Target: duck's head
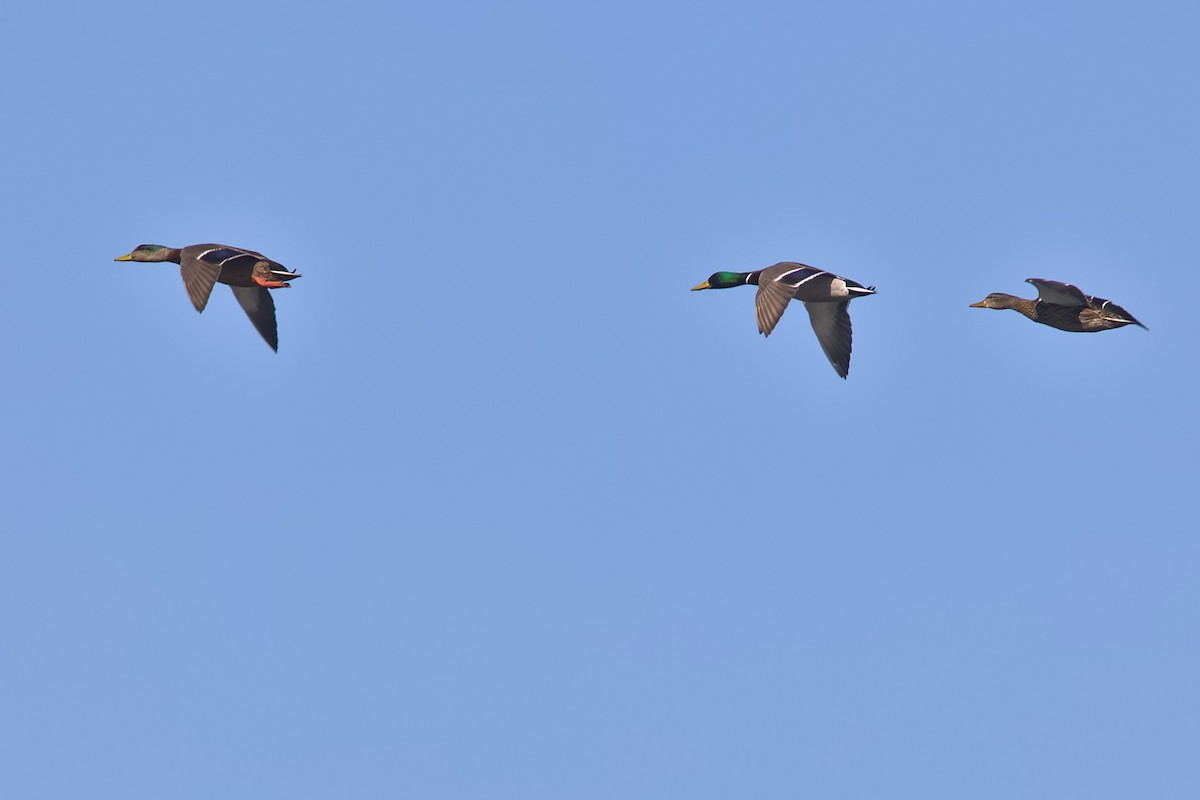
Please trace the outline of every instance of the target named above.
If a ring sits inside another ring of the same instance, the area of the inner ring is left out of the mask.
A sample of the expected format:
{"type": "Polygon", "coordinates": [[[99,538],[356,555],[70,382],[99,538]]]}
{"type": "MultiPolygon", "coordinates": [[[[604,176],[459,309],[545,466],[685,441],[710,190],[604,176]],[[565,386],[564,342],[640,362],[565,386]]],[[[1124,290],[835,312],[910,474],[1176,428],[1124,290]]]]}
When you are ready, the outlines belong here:
{"type": "Polygon", "coordinates": [[[749,273],[739,273],[735,272],[719,271],[710,276],[708,280],[692,288],[692,291],[708,289],[716,289],[729,288],[746,284],[749,273]]]}
{"type": "Polygon", "coordinates": [[[980,301],[972,304],[968,307],[977,308],[1004,309],[1014,308],[1015,302],[1021,299],[1005,293],[992,293],[980,301]]]}
{"type": "Polygon", "coordinates": [[[154,244],[141,244],[128,254],[114,258],[114,261],[123,261],[156,262],[169,260],[172,253],[172,248],[154,244]]]}

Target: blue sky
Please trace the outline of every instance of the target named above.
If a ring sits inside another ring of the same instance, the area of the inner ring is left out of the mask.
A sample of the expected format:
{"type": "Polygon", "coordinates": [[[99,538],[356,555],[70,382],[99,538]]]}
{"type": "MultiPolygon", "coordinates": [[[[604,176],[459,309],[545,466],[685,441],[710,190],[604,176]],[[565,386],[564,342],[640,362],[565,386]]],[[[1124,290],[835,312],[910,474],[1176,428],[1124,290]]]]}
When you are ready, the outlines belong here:
{"type": "Polygon", "coordinates": [[[1192,509],[1197,485],[1195,282],[1198,153],[1197,12],[1186,3],[363,3],[302,7],[240,2],[191,7],[118,2],[104,6],[6,8],[2,209],[6,236],[0,330],[7,345],[0,492],[0,796],[27,798],[795,798],[1195,797],[1200,706],[1200,551],[1192,509]],[[752,289],[689,293],[714,270],[750,271],[785,259],[811,263],[880,290],[852,305],[856,349],[847,382],[830,370],[798,306],[766,341],[756,334],[752,289]],[[175,246],[212,241],[256,248],[305,276],[277,295],[281,351],[270,352],[222,286],[197,316],[172,265],[113,263],[142,241],[175,246]],[[1122,305],[1149,327],[1075,336],[969,304],[996,290],[1031,296],[1027,276],[1067,281],[1122,305]]]}

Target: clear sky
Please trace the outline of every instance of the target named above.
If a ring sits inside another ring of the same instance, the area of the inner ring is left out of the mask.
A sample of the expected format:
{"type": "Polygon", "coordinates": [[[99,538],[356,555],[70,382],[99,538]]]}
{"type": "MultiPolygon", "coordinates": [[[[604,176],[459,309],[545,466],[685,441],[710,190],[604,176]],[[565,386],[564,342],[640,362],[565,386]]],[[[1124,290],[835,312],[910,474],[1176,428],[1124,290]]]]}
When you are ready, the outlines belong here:
{"type": "Polygon", "coordinates": [[[9,4],[2,13],[3,386],[0,423],[0,796],[8,798],[573,798],[1189,798],[1200,796],[1200,554],[1196,331],[1200,14],[1191,3],[742,2],[187,4],[115,2],[89,5],[9,4]],[[795,303],[768,341],[756,334],[753,289],[689,293],[715,270],[751,271],[784,260],[805,261],[879,289],[852,304],[856,348],[848,381],[837,378],[795,303]],[[222,285],[202,316],[193,311],[174,265],[112,262],[141,242],[176,246],[213,241],[260,250],[305,276],[276,295],[281,350],[270,352],[222,285]],[[1123,305],[1150,328],[1073,335],[969,304],[996,290],[1031,297],[1028,276],[1067,281],[1123,305]]]}

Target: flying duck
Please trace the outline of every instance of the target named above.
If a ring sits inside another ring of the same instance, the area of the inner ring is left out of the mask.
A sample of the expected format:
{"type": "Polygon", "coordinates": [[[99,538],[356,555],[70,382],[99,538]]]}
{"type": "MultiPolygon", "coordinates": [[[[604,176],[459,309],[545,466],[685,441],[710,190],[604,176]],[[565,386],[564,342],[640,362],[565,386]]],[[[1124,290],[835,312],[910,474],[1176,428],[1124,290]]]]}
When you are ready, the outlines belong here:
{"type": "Polygon", "coordinates": [[[802,301],[808,311],[811,324],[821,346],[837,374],[843,378],[847,377],[852,346],[852,330],[848,307],[850,300],[875,293],[874,287],[866,287],[854,281],[797,262],[782,262],[764,269],[744,273],[720,271],[691,290],[720,289],[744,285],[757,285],[756,312],[759,332],[768,337],[772,332],[791,300],[802,301]]]}
{"type": "Polygon", "coordinates": [[[302,276],[257,252],[221,244],[198,244],[178,249],[152,244],[142,244],[126,255],[118,257],[114,261],[169,262],[179,264],[186,291],[197,311],[202,312],[206,306],[215,282],[228,284],[252,323],[272,350],[278,351],[277,327],[274,303],[269,290],[290,287],[288,281],[302,276]]]}
{"type": "Polygon", "coordinates": [[[1012,309],[1036,322],[1069,332],[1097,332],[1132,325],[1147,328],[1124,309],[1108,300],[1084,294],[1080,289],[1073,285],[1045,279],[1030,278],[1026,280],[1038,289],[1038,299],[1026,299],[1003,293],[992,293],[980,301],[969,306],[973,308],[1012,309]]]}

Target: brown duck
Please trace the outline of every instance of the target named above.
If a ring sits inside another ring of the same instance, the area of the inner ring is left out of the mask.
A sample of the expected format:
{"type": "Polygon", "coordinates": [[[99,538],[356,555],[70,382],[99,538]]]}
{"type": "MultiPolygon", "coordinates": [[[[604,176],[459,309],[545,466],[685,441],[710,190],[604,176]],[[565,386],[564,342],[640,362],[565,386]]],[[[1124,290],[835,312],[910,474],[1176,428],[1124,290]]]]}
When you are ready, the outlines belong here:
{"type": "Polygon", "coordinates": [[[274,303],[269,290],[290,287],[288,281],[302,276],[256,252],[220,244],[198,244],[179,249],[143,243],[128,254],[118,257],[114,261],[169,262],[179,264],[187,293],[198,312],[203,312],[216,281],[228,285],[252,323],[270,347],[277,352],[278,346],[277,327],[274,303]]]}
{"type": "Polygon", "coordinates": [[[1026,299],[1003,293],[992,293],[979,302],[971,304],[971,308],[1012,309],[1035,321],[1061,330],[1073,332],[1097,332],[1132,325],[1147,328],[1124,309],[1108,300],[1084,294],[1080,289],[1073,285],[1050,280],[1030,278],[1026,281],[1035,286],[1039,295],[1037,299],[1026,299]]]}

